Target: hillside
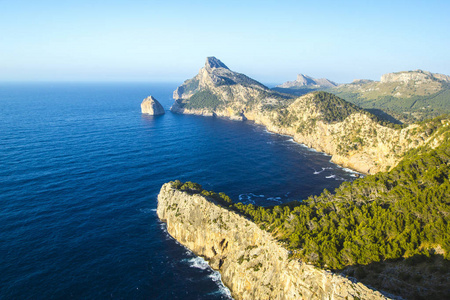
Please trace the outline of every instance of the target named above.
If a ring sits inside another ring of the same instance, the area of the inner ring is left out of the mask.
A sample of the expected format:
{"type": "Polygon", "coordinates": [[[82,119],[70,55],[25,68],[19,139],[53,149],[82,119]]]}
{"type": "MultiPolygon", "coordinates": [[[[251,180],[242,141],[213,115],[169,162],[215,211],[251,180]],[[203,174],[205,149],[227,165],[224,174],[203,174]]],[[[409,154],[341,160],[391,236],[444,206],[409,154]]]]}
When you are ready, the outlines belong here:
{"type": "Polygon", "coordinates": [[[282,105],[294,97],[293,96],[279,93],[272,91],[262,84],[250,78],[243,74],[232,71],[223,63],[215,57],[208,57],[204,66],[195,77],[186,81],[174,91],[173,96],[175,102],[171,108],[171,111],[178,113],[208,115],[218,114],[235,119],[245,119],[243,112],[265,105],[277,106],[282,105]]]}
{"type": "MultiPolygon", "coordinates": [[[[291,253],[289,258],[354,277],[364,283],[374,287],[408,299],[448,299],[450,280],[450,184],[448,179],[450,174],[450,120],[439,118],[432,121],[436,127],[436,139],[416,149],[409,151],[398,165],[389,172],[383,172],[357,180],[351,183],[345,182],[332,193],[326,190],[321,195],[312,197],[300,202],[294,202],[272,207],[261,207],[250,204],[235,203],[226,195],[203,190],[199,184],[175,182],[171,184],[174,188],[193,194],[199,194],[228,209],[249,218],[261,228],[271,233],[291,253]]],[[[251,258],[248,261],[252,266],[260,262],[251,258]]],[[[232,228],[233,224],[224,221],[223,226],[232,228]]]]}
{"type": "Polygon", "coordinates": [[[294,140],[307,146],[332,155],[332,162],[369,174],[391,169],[399,162],[404,153],[433,139],[434,130],[429,129],[427,124],[415,124],[404,127],[380,120],[373,114],[332,94],[325,92],[313,92],[297,98],[270,90],[256,81],[242,74],[232,71],[218,59],[209,57],[205,65],[194,78],[186,81],[173,93],[175,101],[171,110],[177,113],[224,117],[236,120],[250,120],[263,125],[272,132],[294,136],[294,140]]]}
{"type": "Polygon", "coordinates": [[[343,84],[327,90],[340,97],[367,109],[379,109],[387,113],[393,117],[403,122],[410,123],[416,121],[434,117],[440,114],[450,112],[450,76],[443,75],[420,70],[412,71],[384,74],[379,81],[356,80],[352,83],[348,84],[343,84]]]}

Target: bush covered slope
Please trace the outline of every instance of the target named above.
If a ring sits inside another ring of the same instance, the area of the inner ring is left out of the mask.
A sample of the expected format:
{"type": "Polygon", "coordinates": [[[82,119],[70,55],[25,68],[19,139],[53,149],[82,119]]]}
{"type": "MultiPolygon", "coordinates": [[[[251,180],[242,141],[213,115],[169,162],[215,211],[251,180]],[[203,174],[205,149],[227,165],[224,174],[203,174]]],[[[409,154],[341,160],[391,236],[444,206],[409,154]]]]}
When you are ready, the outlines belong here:
{"type": "MultiPolygon", "coordinates": [[[[353,266],[365,266],[377,263],[392,261],[399,263],[404,260],[421,258],[427,262],[437,255],[443,258],[437,266],[441,279],[429,282],[425,279],[433,275],[433,269],[422,270],[414,286],[428,286],[418,294],[446,296],[445,286],[448,282],[449,269],[445,269],[450,259],[450,184],[448,179],[450,172],[450,130],[448,125],[439,129],[442,143],[434,149],[429,145],[423,146],[408,152],[400,163],[391,172],[383,172],[343,184],[332,193],[326,190],[319,196],[311,197],[301,202],[295,202],[273,207],[261,207],[250,204],[234,203],[224,194],[205,191],[198,185],[190,183],[176,183],[180,189],[208,196],[217,203],[246,216],[280,240],[292,251],[292,257],[323,267],[340,270],[353,266]]],[[[368,282],[381,289],[388,289],[380,282],[368,282]]],[[[404,275],[403,281],[407,281],[412,275],[404,275]]],[[[397,273],[395,280],[402,280],[397,273]]],[[[362,276],[360,271],[354,276],[362,276]]],[[[434,122],[443,121],[439,119],[434,122]]]]}

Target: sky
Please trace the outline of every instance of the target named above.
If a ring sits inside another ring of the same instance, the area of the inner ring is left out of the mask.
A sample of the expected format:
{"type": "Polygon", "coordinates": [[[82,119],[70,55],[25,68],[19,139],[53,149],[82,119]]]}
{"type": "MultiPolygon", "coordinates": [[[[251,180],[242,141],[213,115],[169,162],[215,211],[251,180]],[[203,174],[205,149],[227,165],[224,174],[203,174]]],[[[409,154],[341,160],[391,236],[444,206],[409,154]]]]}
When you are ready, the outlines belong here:
{"type": "Polygon", "coordinates": [[[383,73],[420,69],[450,75],[450,1],[399,1],[395,0],[363,1],[282,1],[234,1],[179,1],[109,0],[47,1],[0,0],[0,81],[108,81],[181,82],[194,76],[203,65],[207,56],[215,56],[233,70],[247,75],[264,83],[280,83],[295,79],[299,72],[316,78],[327,78],[339,83],[350,82],[355,79],[379,79],[383,73]]]}

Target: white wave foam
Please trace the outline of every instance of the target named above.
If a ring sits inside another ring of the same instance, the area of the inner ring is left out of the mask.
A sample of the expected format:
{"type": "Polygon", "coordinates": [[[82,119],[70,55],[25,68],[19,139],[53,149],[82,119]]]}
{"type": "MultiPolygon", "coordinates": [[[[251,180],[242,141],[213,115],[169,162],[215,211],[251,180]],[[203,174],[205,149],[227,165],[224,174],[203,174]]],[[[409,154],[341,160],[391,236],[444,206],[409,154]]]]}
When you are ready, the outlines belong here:
{"type": "Polygon", "coordinates": [[[360,174],[360,173],[355,171],[348,168],[342,168],[343,171],[354,174],[360,174]]]}
{"type": "Polygon", "coordinates": [[[337,176],[335,175],[331,175],[324,177],[330,179],[330,178],[334,178],[337,176]]]}
{"type": "Polygon", "coordinates": [[[139,211],[145,214],[152,213],[152,212],[156,212],[158,210],[156,209],[144,208],[146,209],[139,209],[139,211]]]}
{"type": "Polygon", "coordinates": [[[324,171],[329,169],[330,170],[333,168],[329,167],[322,167],[322,170],[321,171],[317,171],[314,169],[316,171],[312,174],[319,174],[323,172],[324,171]]]}
{"type": "Polygon", "coordinates": [[[276,202],[279,203],[282,203],[281,198],[282,197],[270,197],[265,200],[276,202]]]}
{"type": "Polygon", "coordinates": [[[224,285],[221,279],[221,275],[219,272],[215,271],[207,277],[211,278],[219,287],[219,293],[225,296],[230,299],[232,299],[231,293],[229,289],[224,285]]]}
{"type": "Polygon", "coordinates": [[[202,258],[200,257],[195,257],[188,260],[190,267],[195,268],[197,268],[203,270],[210,268],[209,264],[202,258]]]}

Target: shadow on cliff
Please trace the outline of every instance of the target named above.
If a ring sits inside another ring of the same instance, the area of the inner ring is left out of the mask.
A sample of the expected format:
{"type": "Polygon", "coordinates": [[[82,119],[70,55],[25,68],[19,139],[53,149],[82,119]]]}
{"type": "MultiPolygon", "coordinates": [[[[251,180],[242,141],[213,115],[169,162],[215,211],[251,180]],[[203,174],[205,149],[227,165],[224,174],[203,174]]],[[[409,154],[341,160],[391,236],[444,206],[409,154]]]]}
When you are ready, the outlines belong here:
{"type": "Polygon", "coordinates": [[[440,255],[433,255],[430,257],[423,255],[416,255],[406,259],[388,260],[381,262],[377,262],[366,265],[359,265],[349,266],[341,270],[335,271],[349,277],[353,277],[364,284],[394,295],[407,299],[419,300],[424,299],[450,299],[450,261],[445,259],[440,255]]]}
{"type": "Polygon", "coordinates": [[[275,87],[271,89],[271,90],[282,93],[297,96],[301,96],[314,91],[320,90],[324,90],[325,89],[317,88],[287,88],[275,87]]]}
{"type": "Polygon", "coordinates": [[[403,123],[391,115],[380,109],[372,108],[371,109],[365,108],[365,110],[371,113],[381,119],[392,123],[395,124],[403,124],[403,123]]]}

